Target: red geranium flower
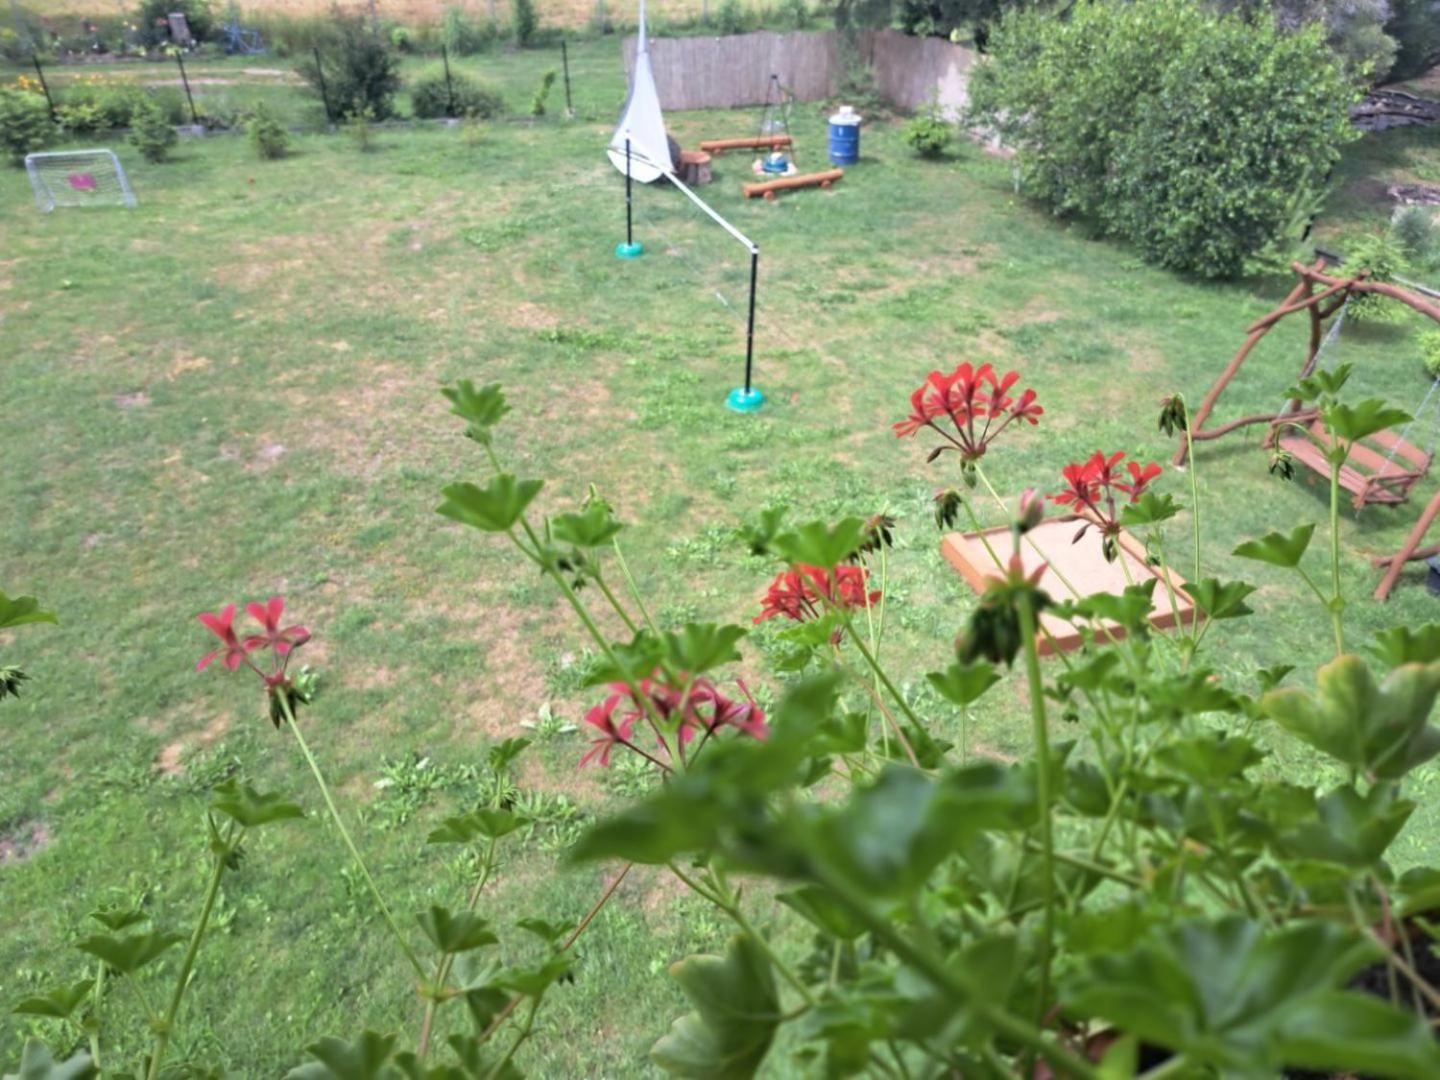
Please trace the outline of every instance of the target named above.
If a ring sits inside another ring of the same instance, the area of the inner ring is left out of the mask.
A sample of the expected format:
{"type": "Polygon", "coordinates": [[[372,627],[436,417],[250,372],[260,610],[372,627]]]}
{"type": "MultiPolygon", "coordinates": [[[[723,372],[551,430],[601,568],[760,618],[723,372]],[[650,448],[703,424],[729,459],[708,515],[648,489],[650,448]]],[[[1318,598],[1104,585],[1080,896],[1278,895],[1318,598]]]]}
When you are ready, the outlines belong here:
{"type": "MultiPolygon", "coordinates": [[[[1067,505],[1086,516],[1102,530],[1107,558],[1114,558],[1115,538],[1120,531],[1119,508],[1122,503],[1135,503],[1162,470],[1160,465],[1153,462],[1142,466],[1137,461],[1126,461],[1124,473],[1118,467],[1125,458],[1123,450],[1108,455],[1098,450],[1083,462],[1072,462],[1063,468],[1062,475],[1067,485],[1066,490],[1048,495],[1050,500],[1060,505],[1067,505]]],[[[1088,527],[1087,523],[1074,538],[1079,541],[1088,527]]]]}
{"type": "MultiPolygon", "coordinates": [[[[675,734],[682,754],[698,732],[707,739],[725,727],[732,727],[760,740],[768,736],[764,710],[757,705],[742,682],[743,701],[727,697],[711,679],[700,676],[691,679],[681,672],[672,683],[659,668],[650,677],[637,681],[638,697],[625,682],[609,684],[610,696],[587,713],[584,719],[600,732],[580,762],[581,767],[593,760],[608,766],[611,749],[618,744],[665,768],[666,762],[638,746],[633,736],[636,723],[660,724],[675,734]]],[[[668,756],[668,748],[658,729],[655,733],[658,754],[668,756]]]]}
{"type": "Polygon", "coordinates": [[[935,369],[911,396],[911,414],[892,426],[898,438],[913,435],[922,427],[932,428],[948,442],[932,452],[932,458],[947,450],[960,451],[963,463],[972,464],[982,457],[991,442],[1013,421],[1018,419],[1034,425],[1044,410],[1036,402],[1036,392],[1026,388],[1017,399],[1008,393],[1019,379],[1019,372],[1012,371],[998,377],[992,365],[987,362],[976,367],[964,361],[947,375],[935,369]],[[949,419],[954,434],[937,422],[949,419]]]}
{"type": "Polygon", "coordinates": [[[223,658],[224,667],[233,672],[246,660],[249,645],[239,642],[232,626],[236,608],[235,604],[227,604],[218,614],[202,613],[196,617],[212,632],[222,640],[222,646],[208,653],[197,662],[196,669],[201,671],[217,658],[223,658]]]}
{"type": "Polygon", "coordinates": [[[801,563],[796,570],[781,571],[772,582],[762,600],[762,612],[751,620],[756,623],[781,615],[794,621],[804,621],[820,616],[827,606],[842,606],[848,608],[869,607],[881,598],[881,591],[866,591],[868,573],[863,566],[843,564],[830,569],[801,563]]]}
{"type": "Polygon", "coordinates": [[[273,648],[276,653],[282,655],[308,641],[310,635],[303,626],[295,625],[282,629],[278,627],[280,617],[283,613],[285,602],[282,597],[273,596],[264,605],[253,602],[247,604],[247,611],[264,629],[264,634],[248,637],[244,644],[247,651],[266,646],[273,648]]]}

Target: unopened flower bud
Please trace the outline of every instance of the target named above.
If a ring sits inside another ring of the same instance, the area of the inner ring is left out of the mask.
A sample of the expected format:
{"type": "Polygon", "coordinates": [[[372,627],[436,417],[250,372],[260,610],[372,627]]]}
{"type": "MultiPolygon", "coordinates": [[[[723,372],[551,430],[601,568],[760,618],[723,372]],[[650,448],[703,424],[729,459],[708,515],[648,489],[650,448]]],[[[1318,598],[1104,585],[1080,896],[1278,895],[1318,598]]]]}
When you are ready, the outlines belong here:
{"type": "Polygon", "coordinates": [[[1031,487],[1025,489],[1020,495],[1018,503],[1018,526],[1020,533],[1024,534],[1035,528],[1043,521],[1045,510],[1043,498],[1035,488],[1031,487]]]}

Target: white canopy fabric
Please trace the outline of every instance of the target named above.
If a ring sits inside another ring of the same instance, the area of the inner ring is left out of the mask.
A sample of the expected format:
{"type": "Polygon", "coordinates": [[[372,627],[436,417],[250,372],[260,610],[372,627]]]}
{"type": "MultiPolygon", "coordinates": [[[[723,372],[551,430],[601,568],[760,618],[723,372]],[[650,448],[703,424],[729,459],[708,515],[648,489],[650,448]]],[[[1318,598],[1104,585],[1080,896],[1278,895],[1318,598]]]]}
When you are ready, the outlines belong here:
{"type": "Polygon", "coordinates": [[[626,171],[626,139],[630,140],[630,173],[634,179],[643,183],[651,183],[671,171],[667,135],[649,57],[644,0],[640,0],[638,37],[635,66],[626,104],[607,151],[610,160],[622,174],[626,171]]]}

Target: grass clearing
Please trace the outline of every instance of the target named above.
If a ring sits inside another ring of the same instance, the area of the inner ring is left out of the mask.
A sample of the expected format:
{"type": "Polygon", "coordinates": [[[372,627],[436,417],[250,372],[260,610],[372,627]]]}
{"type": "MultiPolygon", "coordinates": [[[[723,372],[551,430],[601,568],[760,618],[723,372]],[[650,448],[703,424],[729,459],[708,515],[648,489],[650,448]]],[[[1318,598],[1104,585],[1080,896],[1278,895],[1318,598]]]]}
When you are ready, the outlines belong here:
{"type": "MultiPolygon", "coordinates": [[[[201,888],[195,829],[207,787],[233,771],[302,800],[310,820],[260,837],[222,899],[223,927],[202,955],[181,1057],[228,1059],[247,1076],[278,1076],[319,1033],[418,1027],[420,1008],[366,898],[325,837],[328,827],[292,743],[271,730],[253,686],[192,668],[206,644],[195,612],[279,591],[316,636],[302,657],[321,671],[322,696],[302,719],[385,890],[403,913],[460,895],[468,867],[422,844],[436,816],[475,797],[472,768],[496,739],[529,732],[540,744],[522,780],[536,827],[484,906],[497,917],[578,918],[604,885],[600,871],[556,869],[564,844],[636,778],[578,771],[585,657],[580,633],[527,564],[432,514],[441,485],[479,471],[436,389],[457,378],[504,382],[514,406],[502,452],[519,472],[546,477],[545,510],[567,508],[595,481],[629,522],[627,555],[664,621],[750,618],[770,569],[728,538],[734,526],[777,502],[820,516],[888,509],[902,520],[890,591],[894,651],[916,672],[942,664],[970,597],[939,556],[928,501],[952,477],[888,430],[929,368],[971,357],[1019,367],[1046,407],[1045,428],[999,445],[986,467],[1002,492],[1059,487],[1059,466],[1100,446],[1163,460],[1172,448],[1154,429],[1161,396],[1178,389],[1195,402],[1285,283],[1197,284],[1143,266],[1131,253],[1043,215],[1013,195],[1009,165],[967,146],[938,163],[915,160],[890,124],[865,129],[863,162],[832,190],[747,202],[738,192],[749,158],[720,157],[706,197],[762,246],[757,379],[770,404],[755,416],[730,415],[721,402],[741,373],[742,331],[713,290],[732,298],[744,254],[666,189],[638,193],[642,260],[614,259],[623,226],[622,184],[601,153],[624,90],[613,40],[571,50],[579,120],[491,123],[477,136],[429,125],[384,130],[366,155],[341,136],[300,135],[290,157],[261,163],[239,137],[184,141],[160,167],[120,149],[141,203],[135,211],[37,214],[22,171],[0,171],[0,386],[8,404],[0,556],[6,588],[38,594],[62,619],[6,644],[36,680],[5,712],[0,791],[0,980],[10,997],[81,969],[70,944],[91,907],[142,897],[161,922],[188,924],[201,888]]],[[[683,1003],[662,970],[690,950],[717,948],[726,933],[713,911],[638,871],[583,938],[576,984],[559,989],[522,1064],[535,1076],[630,1076],[683,1003]]],[[[1198,473],[1211,552],[1325,512],[1318,484],[1270,478],[1258,444],[1238,438],[1200,448],[1198,473]]],[[[1242,673],[1283,661],[1328,630],[1320,611],[1276,570],[1221,557],[1206,572],[1258,582],[1257,617],[1216,627],[1229,666],[1242,673]]],[[[1371,604],[1369,554],[1393,550],[1437,483],[1429,479],[1408,508],[1342,517],[1352,633],[1435,618],[1420,567],[1407,571],[1389,606],[1371,604]]],[[[1320,240],[1384,219],[1365,184],[1440,173],[1435,143],[1402,131],[1368,137],[1352,149],[1320,240]]],[[[1427,388],[1409,326],[1347,329],[1342,348],[1360,391],[1414,407],[1427,388]]],[[[1223,401],[1224,416],[1276,407],[1301,358],[1304,328],[1293,320],[1269,334],[1223,401]]],[[[969,745],[1009,756],[1026,752],[1031,734],[1012,685],[966,722],[969,745]]],[[[550,57],[518,53],[468,66],[523,104],[550,57]]],[[[1423,799],[1400,849],[1417,859],[1440,857],[1435,803],[1423,799]]],[[[743,113],[672,116],[682,142],[755,124],[743,113]]],[[[823,159],[824,110],[801,107],[795,128],[803,163],[823,159]]],[[[1274,768],[1309,775],[1318,759],[1300,744],[1273,736],[1274,768]]],[[[918,685],[908,688],[937,728],[958,739],[961,719],[918,685]]],[[[30,1023],[0,1016],[0,1061],[14,1062],[30,1023]]],[[[1411,779],[1422,794],[1440,783],[1434,764],[1411,779]]],[[[774,644],[767,624],[747,644],[752,655],[774,644]]]]}

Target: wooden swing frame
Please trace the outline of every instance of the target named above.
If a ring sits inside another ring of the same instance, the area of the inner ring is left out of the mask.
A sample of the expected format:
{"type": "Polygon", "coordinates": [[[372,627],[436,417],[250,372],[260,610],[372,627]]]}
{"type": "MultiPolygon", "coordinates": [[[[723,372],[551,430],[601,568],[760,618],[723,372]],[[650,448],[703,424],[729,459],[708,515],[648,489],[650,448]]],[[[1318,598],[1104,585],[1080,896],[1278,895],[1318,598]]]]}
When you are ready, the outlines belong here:
{"type": "MultiPolygon", "coordinates": [[[[1281,305],[1248,326],[1245,340],[1200,403],[1191,420],[1189,436],[1182,434],[1172,462],[1178,467],[1185,465],[1190,442],[1209,442],[1246,426],[1265,424],[1269,429],[1262,444],[1268,447],[1278,444],[1303,464],[1319,472],[1329,473],[1323,452],[1304,431],[1314,431],[1319,421],[1317,409],[1301,409],[1301,402],[1292,398],[1280,413],[1251,414],[1208,428],[1204,426],[1222,393],[1259,341],[1285,317],[1304,311],[1308,314],[1310,329],[1308,348],[1297,379],[1312,375],[1323,344],[1324,321],[1336,315],[1352,295],[1370,293],[1391,297],[1440,325],[1440,306],[1416,291],[1395,284],[1369,280],[1368,268],[1349,276],[1326,274],[1324,258],[1311,265],[1296,262],[1291,265],[1299,280],[1281,305]]],[[[1356,445],[1341,472],[1341,485],[1354,496],[1353,503],[1357,509],[1370,504],[1397,505],[1406,501],[1410,489],[1429,469],[1431,455],[1386,432],[1356,445]]]]}

